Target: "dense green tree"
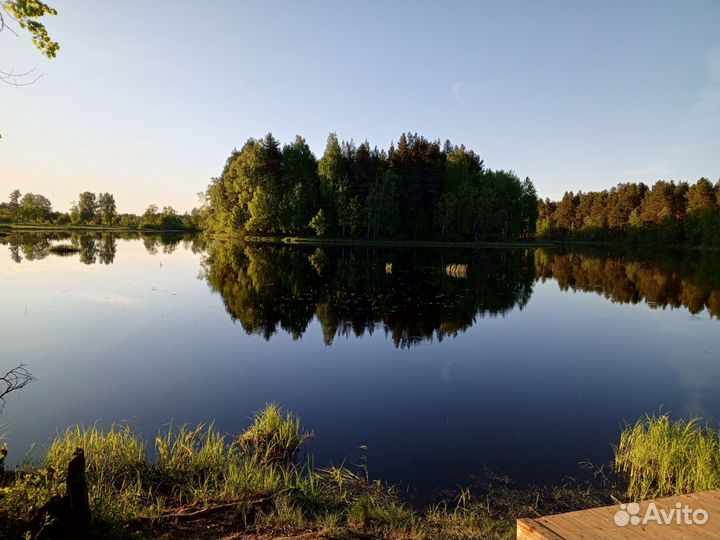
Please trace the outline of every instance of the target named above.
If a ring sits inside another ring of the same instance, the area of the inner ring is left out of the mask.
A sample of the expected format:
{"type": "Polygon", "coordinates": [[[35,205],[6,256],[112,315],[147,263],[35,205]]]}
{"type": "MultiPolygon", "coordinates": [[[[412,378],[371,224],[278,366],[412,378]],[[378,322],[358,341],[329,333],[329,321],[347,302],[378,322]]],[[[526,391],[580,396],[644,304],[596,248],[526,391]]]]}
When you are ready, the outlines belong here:
{"type": "Polygon", "coordinates": [[[293,143],[284,146],[282,152],[283,200],[281,208],[281,227],[284,232],[302,231],[306,229],[318,205],[319,198],[318,165],[316,158],[303,138],[298,135],[293,143]]]}
{"type": "Polygon", "coordinates": [[[20,214],[20,204],[21,192],[16,189],[11,192],[9,197],[8,212],[9,217],[11,221],[18,221],[20,214]]]}
{"type": "Polygon", "coordinates": [[[115,200],[113,195],[109,193],[102,193],[97,195],[97,210],[99,214],[99,222],[108,226],[114,224],[117,218],[117,210],[115,200]]]}
{"type": "Polygon", "coordinates": [[[97,198],[94,192],[85,191],[80,194],[76,205],[73,205],[71,212],[72,219],[74,223],[83,224],[89,224],[95,222],[98,205],[97,198]]]}
{"type": "Polygon", "coordinates": [[[561,229],[570,231],[575,229],[576,209],[577,202],[573,192],[565,192],[562,199],[558,204],[555,214],[555,221],[557,226],[561,229]]]}
{"type": "Polygon", "coordinates": [[[52,212],[52,206],[50,201],[44,196],[40,194],[26,193],[19,202],[19,217],[21,221],[30,222],[42,222],[50,220],[52,212]]]}
{"type": "Polygon", "coordinates": [[[699,181],[688,189],[687,198],[687,211],[688,213],[713,207],[716,202],[716,196],[714,186],[705,178],[701,178],[699,181]]]}
{"type": "Polygon", "coordinates": [[[399,179],[396,173],[387,169],[383,174],[375,179],[371,184],[366,204],[367,208],[367,224],[366,237],[375,239],[379,236],[386,237],[393,237],[399,228],[399,218],[398,187],[399,179]]]}
{"type": "Polygon", "coordinates": [[[340,222],[341,218],[345,226],[348,220],[347,214],[349,202],[348,171],[347,162],[338,139],[335,133],[331,133],[328,137],[325,151],[318,164],[318,173],[320,184],[321,204],[324,209],[325,218],[330,229],[335,230],[341,227],[340,222]],[[342,218],[339,216],[342,211],[342,218]]]}
{"type": "Polygon", "coordinates": [[[529,177],[526,177],[522,184],[522,192],[520,201],[522,216],[522,236],[525,238],[530,238],[534,236],[539,213],[538,196],[535,188],[529,177]]]}

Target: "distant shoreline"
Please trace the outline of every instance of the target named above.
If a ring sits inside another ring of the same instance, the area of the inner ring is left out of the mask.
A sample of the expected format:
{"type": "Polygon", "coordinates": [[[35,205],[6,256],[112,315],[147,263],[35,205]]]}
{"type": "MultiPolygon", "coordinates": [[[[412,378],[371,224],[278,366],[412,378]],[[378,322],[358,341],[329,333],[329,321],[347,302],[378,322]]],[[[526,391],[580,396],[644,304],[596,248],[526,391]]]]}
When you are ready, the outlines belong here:
{"type": "Polygon", "coordinates": [[[184,233],[189,232],[198,233],[202,231],[196,229],[170,229],[148,228],[135,228],[119,226],[87,225],[63,225],[41,224],[7,224],[5,230],[18,231],[36,231],[97,232],[127,232],[150,233],[184,233]]]}
{"type": "MultiPolygon", "coordinates": [[[[456,241],[410,240],[355,239],[299,237],[284,237],[248,235],[240,238],[246,242],[251,243],[283,244],[288,245],[329,246],[362,246],[385,247],[429,247],[488,248],[522,248],[557,247],[556,243],[548,242],[522,241],[498,241],[494,242],[486,241],[478,242],[456,241]]],[[[230,235],[218,235],[217,238],[228,238],[230,235]]]]}

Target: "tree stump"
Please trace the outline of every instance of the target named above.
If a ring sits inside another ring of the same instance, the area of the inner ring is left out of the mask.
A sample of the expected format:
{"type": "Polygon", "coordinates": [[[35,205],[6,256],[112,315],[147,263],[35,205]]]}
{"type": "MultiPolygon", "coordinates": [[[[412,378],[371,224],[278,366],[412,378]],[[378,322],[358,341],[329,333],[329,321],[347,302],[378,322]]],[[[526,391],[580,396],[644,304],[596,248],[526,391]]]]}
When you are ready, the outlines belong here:
{"type": "Polygon", "coordinates": [[[78,540],[87,537],[89,529],[91,517],[89,505],[88,489],[85,471],[85,458],[83,449],[77,448],[68,464],[66,484],[66,494],[62,497],[54,497],[39,510],[34,520],[38,523],[44,523],[35,537],[35,540],[54,540],[69,539],[78,540]]]}
{"type": "Polygon", "coordinates": [[[90,524],[90,513],[88,493],[88,488],[85,473],[85,458],[83,448],[77,448],[74,453],[68,465],[67,476],[67,497],[69,504],[70,517],[72,526],[77,532],[81,532],[86,531],[90,524]]]}

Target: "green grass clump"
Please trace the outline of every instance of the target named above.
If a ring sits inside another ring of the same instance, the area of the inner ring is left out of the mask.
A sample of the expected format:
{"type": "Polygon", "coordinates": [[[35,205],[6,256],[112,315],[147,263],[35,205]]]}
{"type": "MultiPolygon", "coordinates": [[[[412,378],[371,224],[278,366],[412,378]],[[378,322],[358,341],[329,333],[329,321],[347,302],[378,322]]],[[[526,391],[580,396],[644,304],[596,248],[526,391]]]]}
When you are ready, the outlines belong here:
{"type": "Polygon", "coordinates": [[[238,443],[242,450],[256,456],[262,463],[290,463],[295,457],[302,443],[312,437],[312,433],[303,432],[300,427],[300,420],[293,413],[284,411],[276,404],[270,403],[262,410],[255,413],[252,424],[238,439],[238,443]]]}
{"type": "Polygon", "coordinates": [[[625,428],[622,432],[619,445],[615,447],[615,469],[625,475],[628,483],[627,495],[633,501],[659,497],[684,494],[720,487],[720,433],[697,418],[672,420],[669,414],[659,416],[648,416],[625,428]]]}

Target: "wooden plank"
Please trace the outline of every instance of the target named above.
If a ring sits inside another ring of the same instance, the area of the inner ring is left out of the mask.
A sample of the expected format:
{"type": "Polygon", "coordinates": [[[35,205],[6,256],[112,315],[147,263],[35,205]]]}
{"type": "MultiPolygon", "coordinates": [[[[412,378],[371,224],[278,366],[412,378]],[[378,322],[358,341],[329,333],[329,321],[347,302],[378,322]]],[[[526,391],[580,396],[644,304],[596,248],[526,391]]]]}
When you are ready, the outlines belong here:
{"type": "Polygon", "coordinates": [[[694,524],[660,523],[653,521],[644,524],[620,526],[614,522],[615,513],[620,509],[620,505],[614,505],[541,517],[517,520],[517,538],[530,540],[545,539],[551,540],[566,539],[586,540],[596,539],[639,540],[657,538],[672,538],[676,540],[694,540],[720,538],[720,489],[692,494],[651,500],[639,503],[640,508],[639,517],[644,516],[651,503],[660,511],[670,512],[677,509],[676,504],[687,505],[694,510],[702,509],[708,513],[709,519],[705,525],[694,524]]]}
{"type": "Polygon", "coordinates": [[[535,519],[526,518],[526,519],[517,519],[517,528],[516,535],[517,539],[528,540],[562,540],[562,538],[546,527],[535,519]]]}

